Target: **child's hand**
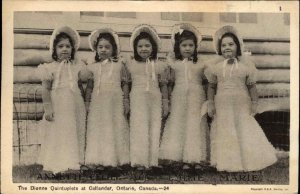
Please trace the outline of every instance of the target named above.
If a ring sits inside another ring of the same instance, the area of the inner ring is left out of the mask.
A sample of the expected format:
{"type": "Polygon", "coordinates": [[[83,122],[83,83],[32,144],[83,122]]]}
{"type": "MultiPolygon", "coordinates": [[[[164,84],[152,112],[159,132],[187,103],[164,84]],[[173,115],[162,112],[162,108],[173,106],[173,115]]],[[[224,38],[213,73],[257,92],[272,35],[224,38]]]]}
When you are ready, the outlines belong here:
{"type": "Polygon", "coordinates": [[[124,115],[127,116],[129,114],[130,110],[130,104],[129,99],[125,99],[123,100],[124,108],[124,115]]]}
{"type": "Polygon", "coordinates": [[[53,121],[54,119],[54,112],[52,108],[52,103],[47,102],[49,103],[44,102],[44,109],[45,119],[48,121],[53,121]]]}
{"type": "Polygon", "coordinates": [[[251,108],[251,115],[254,116],[257,114],[257,105],[258,103],[254,101],[252,101],[251,108]]]}
{"type": "Polygon", "coordinates": [[[210,117],[214,117],[214,116],[216,112],[215,105],[214,101],[209,101],[208,104],[208,116],[210,117]]]}
{"type": "Polygon", "coordinates": [[[50,110],[45,111],[45,119],[48,121],[53,121],[54,119],[54,113],[52,109],[50,110]]]}
{"type": "Polygon", "coordinates": [[[163,99],[162,101],[163,111],[163,115],[161,116],[166,117],[168,115],[169,111],[169,100],[167,99],[163,99]]]}

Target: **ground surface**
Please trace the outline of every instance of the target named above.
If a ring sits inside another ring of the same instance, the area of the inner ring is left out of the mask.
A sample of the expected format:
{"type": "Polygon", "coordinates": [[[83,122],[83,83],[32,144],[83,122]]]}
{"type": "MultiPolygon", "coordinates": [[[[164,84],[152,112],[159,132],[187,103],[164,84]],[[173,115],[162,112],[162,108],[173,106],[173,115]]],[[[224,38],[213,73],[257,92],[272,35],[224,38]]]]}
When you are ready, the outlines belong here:
{"type": "Polygon", "coordinates": [[[13,181],[19,183],[96,183],[131,184],[135,183],[158,184],[233,184],[278,184],[282,185],[289,184],[289,157],[279,158],[277,163],[260,171],[252,172],[241,172],[237,173],[217,172],[214,169],[208,168],[201,171],[182,171],[181,168],[171,167],[168,169],[152,171],[148,171],[137,173],[131,169],[123,170],[125,171],[106,170],[99,173],[92,171],[86,171],[82,172],[78,171],[67,171],[66,173],[53,175],[52,173],[46,172],[43,171],[41,166],[37,165],[25,166],[17,166],[13,168],[13,181]]]}

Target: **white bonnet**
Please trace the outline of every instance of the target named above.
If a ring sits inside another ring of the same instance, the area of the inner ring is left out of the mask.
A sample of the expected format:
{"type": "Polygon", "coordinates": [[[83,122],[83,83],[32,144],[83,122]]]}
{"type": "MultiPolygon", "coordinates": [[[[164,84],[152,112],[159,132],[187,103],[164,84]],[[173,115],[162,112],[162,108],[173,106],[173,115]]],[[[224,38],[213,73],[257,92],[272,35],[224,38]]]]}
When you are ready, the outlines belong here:
{"type": "Polygon", "coordinates": [[[173,26],[172,34],[171,35],[171,39],[173,47],[174,47],[175,43],[175,36],[177,33],[181,33],[180,34],[185,30],[192,32],[196,37],[197,41],[198,49],[197,47],[198,51],[200,47],[200,42],[202,41],[202,37],[200,33],[197,28],[192,25],[188,23],[179,23],[181,24],[177,24],[173,26]]]}
{"type": "Polygon", "coordinates": [[[137,37],[138,36],[139,36],[141,32],[145,32],[149,34],[153,39],[157,45],[158,52],[161,48],[161,41],[158,35],[158,34],[155,29],[151,26],[147,24],[142,24],[135,27],[130,38],[130,46],[133,51],[134,49],[134,42],[137,37]]]}
{"type": "Polygon", "coordinates": [[[54,45],[54,41],[58,34],[61,34],[59,33],[63,32],[70,36],[74,45],[75,51],[77,51],[80,45],[80,36],[77,31],[68,26],[61,26],[63,27],[56,28],[53,32],[50,38],[50,43],[49,50],[51,53],[52,55],[54,45]]]}
{"type": "Polygon", "coordinates": [[[96,51],[97,50],[96,47],[96,43],[98,38],[101,33],[107,33],[111,34],[114,39],[115,42],[117,47],[117,54],[121,53],[120,52],[120,43],[119,38],[117,33],[110,28],[101,28],[103,29],[98,29],[93,31],[89,36],[89,45],[92,51],[96,51]]]}
{"type": "Polygon", "coordinates": [[[243,48],[243,40],[241,36],[240,36],[238,32],[233,26],[227,25],[222,27],[216,31],[213,37],[213,42],[215,50],[217,54],[219,53],[218,50],[219,41],[221,41],[222,36],[227,33],[230,33],[237,37],[238,40],[240,45],[241,53],[242,54],[244,49],[243,48]]]}

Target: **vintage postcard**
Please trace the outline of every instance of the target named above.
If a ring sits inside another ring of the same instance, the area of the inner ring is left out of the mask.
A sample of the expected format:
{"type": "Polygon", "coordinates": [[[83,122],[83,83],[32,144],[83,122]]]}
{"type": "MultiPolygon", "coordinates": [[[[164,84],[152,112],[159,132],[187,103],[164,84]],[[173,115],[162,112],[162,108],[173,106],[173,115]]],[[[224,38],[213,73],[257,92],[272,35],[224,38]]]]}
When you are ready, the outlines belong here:
{"type": "Polygon", "coordinates": [[[298,184],[299,118],[299,4],[295,1],[285,2],[271,1],[104,1],[3,1],[2,40],[1,161],[1,193],[184,193],[297,193],[298,184]]]}

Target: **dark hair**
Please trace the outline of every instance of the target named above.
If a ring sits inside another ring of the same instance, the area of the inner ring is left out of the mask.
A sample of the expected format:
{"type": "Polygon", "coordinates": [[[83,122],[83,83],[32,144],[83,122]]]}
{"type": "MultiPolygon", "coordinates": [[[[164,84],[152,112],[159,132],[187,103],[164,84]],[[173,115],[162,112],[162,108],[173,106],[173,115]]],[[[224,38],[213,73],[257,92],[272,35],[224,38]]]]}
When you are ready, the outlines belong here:
{"type": "Polygon", "coordinates": [[[240,43],[237,37],[237,36],[232,33],[225,33],[218,42],[218,50],[217,48],[218,55],[222,55],[221,48],[222,40],[226,37],[231,37],[237,46],[237,57],[242,55],[241,52],[241,48],[240,43]]]}
{"type": "Polygon", "coordinates": [[[154,40],[149,34],[145,32],[142,32],[135,38],[134,43],[134,59],[137,61],[143,61],[142,57],[138,55],[137,50],[137,45],[139,40],[144,39],[145,39],[149,40],[152,46],[152,53],[150,55],[149,59],[151,60],[155,60],[157,57],[158,48],[157,44],[154,40]]]}
{"type": "MultiPolygon", "coordinates": [[[[107,40],[112,46],[112,59],[113,57],[115,61],[117,58],[117,47],[114,37],[109,33],[100,33],[94,46],[96,49],[97,51],[97,46],[100,40],[103,39],[107,40]]],[[[98,52],[96,52],[95,59],[96,62],[99,62],[100,60],[100,56],[99,58],[98,52]]]]}
{"type": "Polygon", "coordinates": [[[74,60],[75,53],[75,49],[74,44],[71,38],[67,33],[63,32],[59,33],[55,38],[53,44],[53,48],[52,57],[56,62],[58,59],[58,57],[56,51],[56,47],[59,42],[64,39],[68,39],[70,43],[72,48],[71,55],[71,60],[74,60]]]}
{"type": "Polygon", "coordinates": [[[175,34],[175,42],[174,47],[175,59],[179,60],[183,60],[183,58],[180,52],[180,44],[185,40],[193,40],[195,47],[194,51],[192,55],[193,61],[195,64],[198,60],[197,51],[198,44],[197,43],[197,39],[195,35],[195,34],[190,31],[186,30],[185,30],[180,34],[179,32],[175,34]]]}

